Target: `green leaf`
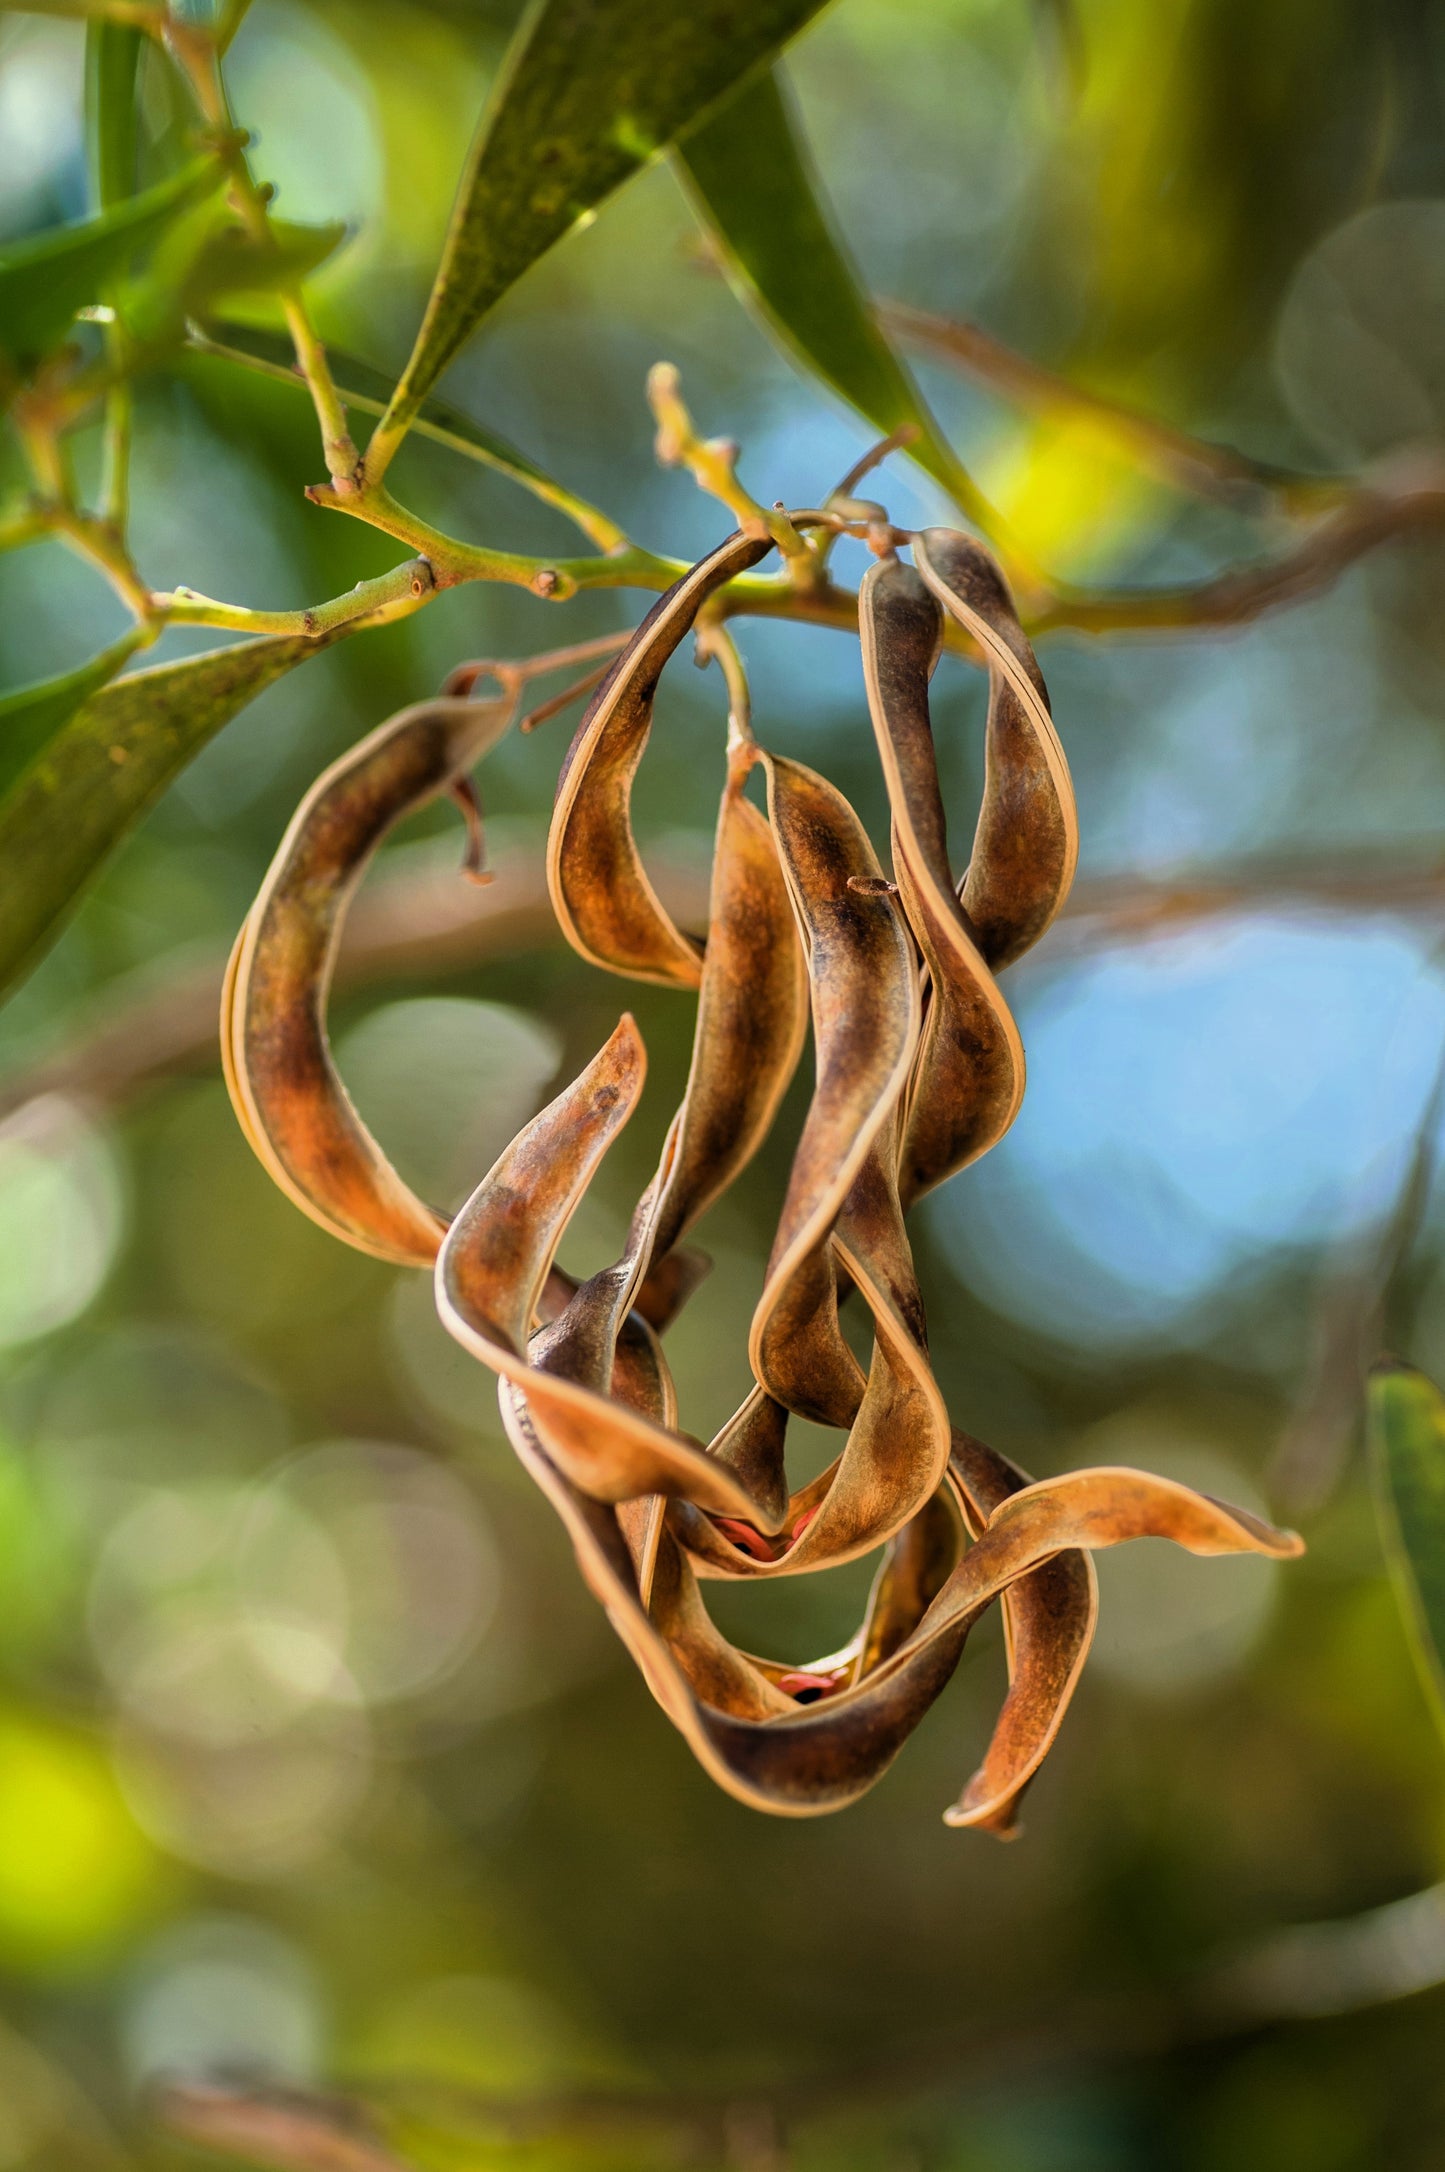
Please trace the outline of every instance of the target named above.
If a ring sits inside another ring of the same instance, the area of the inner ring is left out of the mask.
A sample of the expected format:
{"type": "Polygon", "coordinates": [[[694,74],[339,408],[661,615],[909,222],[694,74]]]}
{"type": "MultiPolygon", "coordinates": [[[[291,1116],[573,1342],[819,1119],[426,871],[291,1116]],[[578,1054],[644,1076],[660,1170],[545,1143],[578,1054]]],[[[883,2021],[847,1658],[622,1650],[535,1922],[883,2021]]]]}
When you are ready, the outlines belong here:
{"type": "MultiPolygon", "coordinates": [[[[417,433],[498,471],[573,518],[579,518],[579,502],[539,465],[500,434],[487,428],[433,394],[423,402],[413,427],[417,433]]],[[[191,328],[190,345],[197,354],[252,370],[310,399],[305,383],[297,371],[290,339],[263,329],[226,324],[214,329],[224,332],[224,340],[211,336],[211,330],[191,328]]],[[[328,358],[341,399],[349,407],[379,417],[385,412],[393,380],[370,363],[328,345],[328,358]]],[[[621,532],[601,517],[581,523],[603,550],[613,548],[621,532]]]]}
{"type": "Polygon", "coordinates": [[[827,211],[792,109],[792,97],[775,73],[748,82],[685,137],[674,154],[689,196],[719,246],[731,283],[797,363],[826,383],[885,436],[906,425],[918,431],[909,453],[947,492],[962,512],[988,530],[999,525],[929,411],[911,375],[886,340],[827,211]]]}
{"type": "Polygon", "coordinates": [[[94,692],[49,737],[0,794],[0,989],[8,988],[34,964],[105,859],[195,755],[238,711],[297,663],[325,648],[334,637],[271,636],[136,672],[94,692]]]}
{"type": "Polygon", "coordinates": [[[153,241],[189,207],[220,186],[224,174],[218,162],[208,156],[168,180],[84,222],[49,230],[0,251],[0,344],[21,363],[43,355],[64,338],[78,310],[99,300],[109,283],[122,274],[139,250],[153,241]]]}
{"type": "Polygon", "coordinates": [[[346,239],[347,227],[343,220],[309,225],[272,218],[264,243],[234,223],[225,224],[212,236],[186,284],[184,299],[187,313],[203,317],[224,297],[265,294],[310,275],[346,239]]]}
{"type": "Polygon", "coordinates": [[[139,145],[137,90],[139,66],[146,37],[137,27],[95,18],[86,25],[86,122],[87,156],[93,194],[102,211],[130,198],[135,193],[139,145]]]}
{"type": "Polygon", "coordinates": [[[815,15],[821,0],[534,0],[517,32],[470,151],[425,318],[379,439],[392,450],[435,381],[492,306],[550,247],[815,15]]]}
{"type": "Polygon", "coordinates": [[[138,645],[138,631],[132,628],[114,644],[74,670],[0,696],[0,803],[14,780],[91,694],[113,678],[138,645]]]}
{"type": "Polygon", "coordinates": [[[148,351],[182,338],[187,317],[204,317],[226,302],[266,295],[311,273],[347,236],[344,221],[312,226],[274,220],[264,240],[248,232],[228,210],[203,203],[176,223],[153,254],[144,274],[131,282],[119,299],[119,309],[128,330],[148,351]]]}
{"type": "Polygon", "coordinates": [[[1379,1520],[1391,1577],[1409,1630],[1423,1682],[1437,1719],[1445,1732],[1445,1398],[1424,1374],[1394,1362],[1375,1368],[1368,1391],[1368,1437],[1379,1520]]]}

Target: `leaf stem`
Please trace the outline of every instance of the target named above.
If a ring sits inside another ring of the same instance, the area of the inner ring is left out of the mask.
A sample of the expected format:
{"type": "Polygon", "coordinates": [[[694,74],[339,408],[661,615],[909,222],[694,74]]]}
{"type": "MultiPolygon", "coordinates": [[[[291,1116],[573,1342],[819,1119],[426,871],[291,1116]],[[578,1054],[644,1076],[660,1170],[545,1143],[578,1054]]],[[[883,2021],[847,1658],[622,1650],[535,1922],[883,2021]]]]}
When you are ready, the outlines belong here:
{"type": "MultiPolygon", "coordinates": [[[[232,203],[256,240],[265,243],[269,237],[269,192],[256,184],[246,156],[247,134],[236,127],[223,80],[217,34],[170,14],[165,21],[165,43],[189,81],[230,175],[232,203]]],[[[293,280],[279,288],[279,296],[300,369],[312,396],[332,485],[339,494],[354,493],[358,489],[359,454],[351,437],[345,408],[332,378],[324,347],[311,323],[299,280],[293,280]]]]}
{"type": "MultiPolygon", "coordinates": [[[[497,472],[504,473],[539,500],[549,504],[569,518],[599,551],[620,552],[630,547],[626,532],[598,507],[549,478],[503,462],[463,434],[427,412],[425,405],[410,427],[418,434],[497,472]]],[[[188,343],[196,352],[235,364],[299,390],[305,383],[296,370],[217,341],[196,326],[188,328],[188,343]]],[[[348,408],[379,417],[386,411],[383,400],[343,385],[338,385],[338,396],[348,408]]]]}

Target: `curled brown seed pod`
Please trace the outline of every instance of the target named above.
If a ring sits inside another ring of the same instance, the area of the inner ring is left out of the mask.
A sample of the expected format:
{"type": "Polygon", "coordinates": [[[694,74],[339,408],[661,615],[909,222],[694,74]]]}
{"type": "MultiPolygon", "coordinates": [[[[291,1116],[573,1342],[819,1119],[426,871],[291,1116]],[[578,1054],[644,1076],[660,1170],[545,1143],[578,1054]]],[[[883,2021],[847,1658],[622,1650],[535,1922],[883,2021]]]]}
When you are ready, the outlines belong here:
{"type": "Polygon", "coordinates": [[[314,1221],[357,1248],[393,1262],[427,1266],[434,1257],[446,1222],[403,1183],[355,1111],[332,1062],[325,1025],[329,987],[344,911],[381,839],[400,819],[449,789],[505,732],[513,708],[511,698],[481,702],[445,695],[401,712],[332,764],[307,794],[293,818],[236,944],[223,997],[222,1042],[227,1081],[242,1128],[275,1181],[314,1221]]]}
{"type": "Polygon", "coordinates": [[[870,1309],[875,1330],[872,1358],[843,1451],[835,1463],[787,1503],[782,1546],[751,1543],[747,1530],[720,1526],[682,1500],[674,1505],[668,1521],[691,1553],[700,1575],[751,1578],[800,1573],[827,1568],[868,1553],[910,1521],[936,1492],[948,1465],[949,1419],[928,1361],[923,1311],[903,1224],[896,1183],[896,1118],[890,1118],[885,1133],[866,1157],[838,1213],[831,1240],[841,1264],[870,1309]]]}
{"type": "Polygon", "coordinates": [[[1038,939],[1067,898],[1078,858],[1077,814],[1068,764],[1050,715],[1045,685],[998,566],[979,543],[955,531],[935,527],[913,538],[913,555],[918,572],[948,612],[978,641],[990,664],[990,689],[984,796],[961,898],[983,957],[994,971],[1002,969],[1038,939]]]}
{"type": "MultiPolygon", "coordinates": [[[[1061,1551],[1104,1548],[1141,1536],[1167,1536],[1196,1554],[1252,1552],[1280,1558],[1301,1551],[1297,1538],[1174,1483],[1124,1468],[1082,1471],[1024,1489],[1003,1502],[930,1600],[930,1578],[919,1579],[913,1598],[924,1610],[909,1631],[867,1676],[801,1709],[763,1718],[730,1713],[697,1692],[681,1661],[716,1668],[713,1652],[702,1662],[692,1641],[676,1653],[641,1603],[631,1558],[613,1511],[575,1487],[549,1457],[520,1397],[508,1387],[502,1394],[503,1419],[517,1454],[556,1507],[572,1539],[582,1573],[631,1651],[654,1695],[711,1776],[744,1803],[779,1814],[809,1817],[842,1808],[872,1787],[951,1676],[972,1623],[994,1599],[1061,1551]]],[[[754,1696],[756,1686],[728,1660],[721,1663],[729,1697],[754,1696]]],[[[692,1600],[669,1595],[669,1618],[692,1600]]]]}
{"type": "Polygon", "coordinates": [[[890,1541],[870,1589],[865,1615],[855,1641],[854,1678],[860,1680],[871,1674],[903,1644],[956,1567],[963,1550],[965,1527],[954,1484],[946,1483],[890,1541]]]}
{"type": "Polygon", "coordinates": [[[695,988],[701,977],[701,945],[678,929],[663,908],[641,862],[631,824],[631,786],[650,733],[654,698],[661,671],[694,623],[701,606],[718,587],[765,556],[773,541],[738,533],[703,559],[658,600],[606,677],[583,716],[561,771],[548,846],[548,880],[559,925],[573,947],[587,960],[632,978],[695,988]]]}
{"type": "MultiPolygon", "coordinates": [[[[807,979],[791,905],[769,822],[743,795],[749,762],[745,748],[733,748],[716,831],[708,935],[688,1082],[648,1198],[647,1275],[634,1300],[640,1310],[672,1279],[678,1239],[739,1174],[764,1139],[798,1061],[807,1023],[807,979]]],[[[782,1461],[784,1413],[758,1393],[709,1449],[772,1521],[785,1514],[788,1496],[782,1461]]]]}
{"type": "Polygon", "coordinates": [[[715,842],[707,945],[688,1082],[659,1181],[651,1235],[654,1256],[661,1262],[702,1213],[731,1185],[765,1138],[798,1062],[808,1021],[808,977],[771,823],[743,796],[748,764],[746,749],[735,749],[722,799],[715,842]]]}
{"type": "Polygon", "coordinates": [[[700,1445],[658,1423],[642,1408],[610,1398],[616,1338],[643,1269],[650,1200],[634,1216],[633,1237],[624,1261],[583,1285],[554,1324],[533,1339],[532,1326],[558,1243],[604,1152],[633,1112],[646,1065],[635,1023],[627,1017],[582,1074],[521,1131],[455,1218],[436,1258],[437,1305],[444,1324],[463,1346],[520,1390],[554,1460],[592,1497],[609,1503],[654,1494],[684,1494],[723,1515],[757,1518],[765,1513],[725,1467],[708,1458],[700,1445]]]}
{"type": "Polygon", "coordinates": [[[832,1232],[842,1203],[902,1093],[920,1030],[917,975],[903,915],[887,892],[853,888],[855,878],[877,878],[881,873],[866,834],[843,794],[816,773],[794,762],[763,755],[774,831],[807,951],[815,1050],[815,1089],[798,1145],[748,1349],[756,1378],[780,1402],[800,1415],[843,1428],[851,1424],[864,1392],[864,1377],[839,1328],[832,1232]]]}
{"type": "MultiPolygon", "coordinates": [[[[1090,1649],[1098,1613],[1097,1578],[1089,1554],[1071,1549],[1058,1553],[1009,1587],[1001,1601],[1011,1684],[985,1756],[955,1805],[945,1813],[945,1823],[987,1829],[1004,1839],[1015,1836],[1020,1800],[1053,1743],[1090,1649]]],[[[1002,1503],[1032,1482],[997,1451],[955,1429],[950,1460],[950,1477],[972,1537],[978,1538],[1002,1503]]]]}
{"type": "Polygon", "coordinates": [[[929,988],[920,1046],[909,1085],[898,1181],[905,1206],[988,1150],[1006,1132],[1022,1100],[1025,1072],[1023,1049],[1013,1018],[977,945],[971,924],[954,891],[927,693],[943,634],[941,610],[917,573],[893,557],[871,566],[860,588],[859,620],[866,689],[892,810],[894,866],[901,900],[928,969],[929,988]]]}

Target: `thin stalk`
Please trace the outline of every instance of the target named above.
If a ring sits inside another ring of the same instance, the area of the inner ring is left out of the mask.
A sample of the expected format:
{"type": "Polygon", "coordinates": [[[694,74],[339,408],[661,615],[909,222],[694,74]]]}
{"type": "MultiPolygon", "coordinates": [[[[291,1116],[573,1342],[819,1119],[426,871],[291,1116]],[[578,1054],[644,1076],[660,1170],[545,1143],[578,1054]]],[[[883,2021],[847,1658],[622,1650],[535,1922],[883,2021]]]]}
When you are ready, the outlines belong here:
{"type": "MultiPolygon", "coordinates": [[[[602,552],[622,552],[630,546],[626,532],[599,508],[552,480],[501,464],[479,446],[448,426],[428,416],[424,408],[412,425],[413,432],[493,470],[505,474],[533,496],[564,514],[602,552]]],[[[301,381],[295,370],[216,341],[197,327],[190,327],[187,343],[197,352],[233,363],[297,390],[301,381]]],[[[385,412],[383,401],[340,384],[338,394],[348,408],[379,417],[385,412]]]]}
{"type": "MultiPolygon", "coordinates": [[[[225,88],[216,40],[210,32],[170,16],[166,24],[166,42],[190,83],[229,170],[231,201],[254,237],[264,243],[269,237],[268,195],[254,181],[245,153],[246,135],[236,127],[225,88]]],[[[280,287],[279,296],[300,369],[312,396],[331,482],[339,495],[356,494],[359,454],[351,437],[345,409],[332,378],[323,345],[312,325],[298,280],[280,287]]]]}
{"type": "Polygon", "coordinates": [[[1198,438],[1112,398],[1079,385],[1017,352],[971,321],[949,319],[897,303],[882,302],[876,310],[883,327],[919,349],[952,363],[1020,408],[1039,414],[1074,414],[1100,425],[1135,465],[1176,489],[1246,510],[1282,510],[1295,515],[1314,513],[1337,501],[1351,486],[1337,478],[1306,476],[1251,459],[1234,448],[1198,438]]]}
{"type": "Polygon", "coordinates": [[[169,623],[191,623],[248,632],[317,636],[385,610],[388,618],[407,615],[430,599],[437,587],[432,568],[423,557],[406,562],[373,579],[359,583],[345,595],[300,611],[263,611],[227,604],[184,587],[150,597],[151,608],[169,623]]]}

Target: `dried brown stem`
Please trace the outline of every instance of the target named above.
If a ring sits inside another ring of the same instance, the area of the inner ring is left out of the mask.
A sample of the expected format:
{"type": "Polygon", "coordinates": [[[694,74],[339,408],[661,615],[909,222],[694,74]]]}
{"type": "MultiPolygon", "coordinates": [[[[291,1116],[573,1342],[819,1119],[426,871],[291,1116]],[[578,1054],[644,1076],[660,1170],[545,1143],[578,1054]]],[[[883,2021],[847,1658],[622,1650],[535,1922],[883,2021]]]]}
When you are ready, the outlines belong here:
{"type": "Polygon", "coordinates": [[[366,2114],[348,2101],[310,2097],[288,2091],[178,2082],[166,2086],[155,2099],[154,2114],[162,2126],[177,2137],[253,2165],[274,2168],[274,2172],[410,2172],[405,2162],[383,2146],[366,2114]]]}
{"type": "MultiPolygon", "coordinates": [[[[494,881],[484,893],[459,879],[454,845],[404,847],[362,893],[352,910],[337,970],[337,988],[465,973],[489,962],[549,945],[557,939],[539,848],[506,843],[492,854],[494,881]]],[[[1212,919],[1249,911],[1293,910],[1433,920],[1445,901],[1445,864],[1433,859],[1410,867],[1366,857],[1353,862],[1272,862],[1191,878],[1106,877],[1078,882],[1051,933],[1049,956],[1056,962],[1108,942],[1153,940],[1212,919]]],[[[120,984],[80,1033],[0,1078],[0,1120],[43,1092],[73,1095],[102,1108],[121,1106],[152,1081],[212,1064],[215,1054],[215,1018],[225,958],[209,951],[166,961],[163,984],[146,972],[120,984]]],[[[650,869],[666,910],[682,925],[701,925],[707,918],[707,878],[702,862],[660,861],[650,856],[650,869]]]]}
{"type": "Polygon", "coordinates": [[[1296,541],[1274,556],[1230,569],[1201,583],[1179,588],[1114,592],[1062,591],[1029,621],[1033,637],[1065,629],[1088,633],[1223,628],[1245,624],[1274,609],[1298,603],[1323,590],[1368,552],[1391,539],[1440,527],[1445,521],[1445,468],[1438,453],[1430,450],[1411,454],[1371,477],[1296,541]]]}
{"type": "MultiPolygon", "coordinates": [[[[557,939],[540,850],[504,845],[491,856],[492,881],[484,891],[460,879],[454,842],[449,838],[438,852],[429,846],[405,848],[394,856],[403,865],[369,883],[352,909],[337,969],[338,988],[468,971],[491,960],[527,953],[557,939]]],[[[80,1033],[0,1080],[0,1120],[38,1095],[54,1093],[80,1098],[99,1108],[121,1106],[153,1080],[213,1065],[216,1059],[216,1023],[225,958],[208,950],[165,962],[164,980],[147,972],[119,985],[80,1033]]],[[[706,869],[663,860],[652,867],[657,886],[669,909],[690,925],[707,917],[706,869]]]]}
{"type": "Polygon", "coordinates": [[[1102,425],[1135,464],[1176,488],[1250,512],[1278,507],[1303,510],[1337,498],[1350,486],[1333,478],[1303,476],[1250,458],[1234,448],[1200,439],[1110,397],[1081,386],[1017,352],[978,325],[887,301],[877,307],[884,328],[913,346],[957,366],[1019,406],[1036,413],[1074,413],[1102,425]]]}

